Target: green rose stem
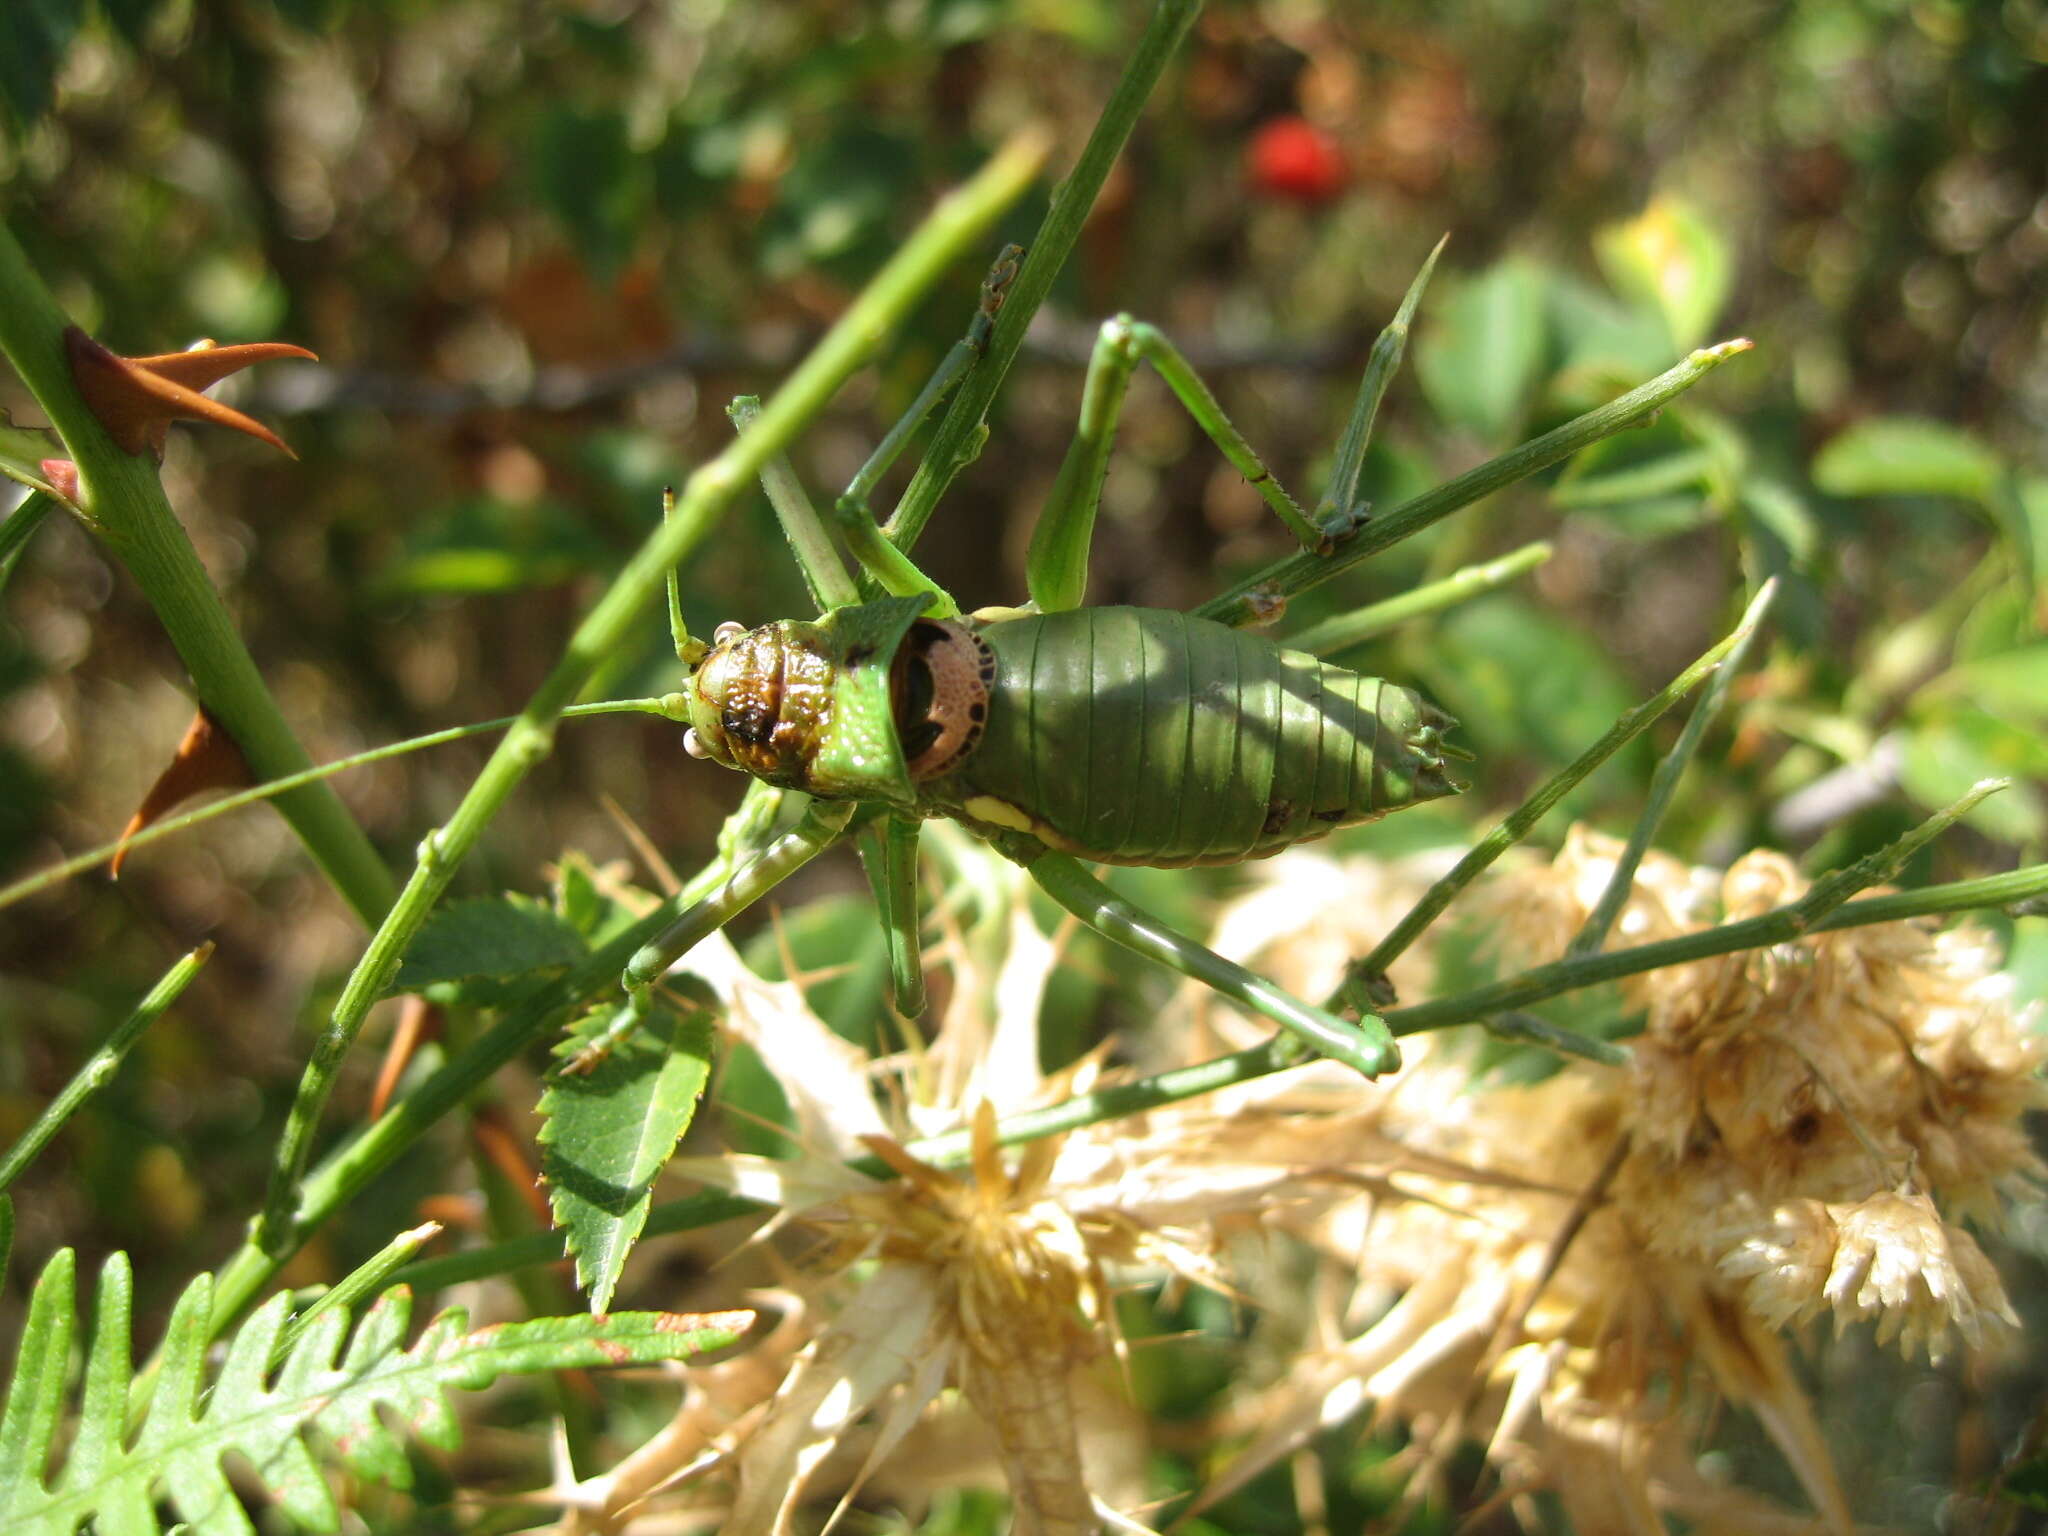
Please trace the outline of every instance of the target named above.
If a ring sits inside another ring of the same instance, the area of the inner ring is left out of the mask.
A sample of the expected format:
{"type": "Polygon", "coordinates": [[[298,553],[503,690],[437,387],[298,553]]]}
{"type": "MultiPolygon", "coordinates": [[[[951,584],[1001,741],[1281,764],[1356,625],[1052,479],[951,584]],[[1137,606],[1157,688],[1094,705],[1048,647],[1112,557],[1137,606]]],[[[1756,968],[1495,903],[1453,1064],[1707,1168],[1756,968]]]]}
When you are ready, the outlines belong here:
{"type": "Polygon", "coordinates": [[[1201,0],[1160,0],[1077,160],[1059,184],[1015,278],[1010,283],[983,359],[968,373],[934,433],[923,459],[884,529],[888,538],[905,552],[913,547],[952,480],[979,453],[989,406],[1021,348],[1028,325],[1065,264],[1102,187],[1154,85],[1201,9],[1201,0]]]}
{"type": "Polygon", "coordinates": [[[384,995],[407,948],[467,854],[525,776],[550,750],[557,719],[601,662],[626,642],[662,588],[667,571],[689,555],[758,472],[778,455],[885,338],[939,276],[970,250],[1035,177],[1046,151],[1039,135],[1022,135],[1003,148],[972,180],[943,200],[767,404],[752,427],[689,477],[670,517],[653,532],[577,627],[562,657],[519,715],[446,824],[423,837],[412,876],[349,978],[303,1076],[282,1136],[257,1239],[273,1255],[288,1252],[297,1239],[291,1213],[313,1133],[343,1059],[375,1002],[384,995]]]}
{"type": "MultiPolygon", "coordinates": [[[[255,778],[276,779],[298,774],[312,765],[268,689],[167,498],[151,455],[124,452],[87,406],[77,389],[63,338],[68,322],[4,225],[0,225],[0,347],[49,419],[78,469],[81,503],[93,532],[131,574],[186,665],[200,703],[235,741],[255,778]]],[[[277,805],[324,873],[367,926],[375,927],[391,907],[393,890],[390,872],[330,787],[310,783],[277,798],[277,805]]]]}
{"type": "Polygon", "coordinates": [[[1738,338],[1696,351],[1660,376],[1518,447],[1370,519],[1338,541],[1328,556],[1306,551],[1282,559],[1194,610],[1198,615],[1235,626],[1262,623],[1274,618],[1286,599],[1310,589],[1489,494],[1541,470],[1602,439],[1643,422],[1726,361],[1752,349],[1752,342],[1738,338]]]}

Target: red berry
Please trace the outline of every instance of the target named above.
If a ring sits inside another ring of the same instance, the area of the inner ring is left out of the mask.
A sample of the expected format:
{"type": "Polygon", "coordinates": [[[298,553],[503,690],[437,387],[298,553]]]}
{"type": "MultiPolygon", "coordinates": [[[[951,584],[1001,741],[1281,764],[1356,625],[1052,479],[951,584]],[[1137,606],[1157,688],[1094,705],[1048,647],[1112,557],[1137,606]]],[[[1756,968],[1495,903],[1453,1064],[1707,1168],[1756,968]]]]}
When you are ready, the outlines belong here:
{"type": "Polygon", "coordinates": [[[1246,154],[1246,177],[1251,190],[1257,194],[1312,203],[1326,202],[1341,193],[1349,177],[1340,149],[1327,135],[1298,116],[1290,115],[1267,120],[1254,134],[1246,154]]]}

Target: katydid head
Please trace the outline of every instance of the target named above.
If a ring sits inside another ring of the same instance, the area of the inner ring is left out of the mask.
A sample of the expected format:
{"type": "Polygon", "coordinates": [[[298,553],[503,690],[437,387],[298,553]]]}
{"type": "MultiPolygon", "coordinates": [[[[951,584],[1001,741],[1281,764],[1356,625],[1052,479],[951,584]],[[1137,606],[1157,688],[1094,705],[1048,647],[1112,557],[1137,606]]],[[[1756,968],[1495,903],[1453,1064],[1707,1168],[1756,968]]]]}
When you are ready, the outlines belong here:
{"type": "Polygon", "coordinates": [[[785,620],[751,629],[722,624],[685,690],[691,727],[685,742],[692,752],[775,784],[831,799],[886,800],[909,806],[914,798],[892,707],[891,672],[898,651],[926,598],[888,598],[838,609],[815,621],[785,620]]]}

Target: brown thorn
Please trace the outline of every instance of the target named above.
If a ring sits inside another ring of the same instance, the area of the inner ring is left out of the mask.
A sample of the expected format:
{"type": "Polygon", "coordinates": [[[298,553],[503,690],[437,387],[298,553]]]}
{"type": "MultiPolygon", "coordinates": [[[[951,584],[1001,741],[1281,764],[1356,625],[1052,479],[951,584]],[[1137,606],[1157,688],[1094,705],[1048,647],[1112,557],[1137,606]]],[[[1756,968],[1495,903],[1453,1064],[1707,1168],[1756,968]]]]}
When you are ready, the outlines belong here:
{"type": "Polygon", "coordinates": [[[414,994],[404,998],[399,1019],[385,1052],[367,1111],[367,1120],[374,1121],[382,1117],[395,1091],[398,1081],[424,1041],[438,1034],[441,1019],[439,1007],[414,994]]]}
{"type": "Polygon", "coordinates": [[[296,458],[292,449],[264,424],[199,392],[233,373],[257,363],[283,358],[316,359],[316,353],[286,343],[254,343],[221,347],[206,343],[188,352],[131,358],[117,355],[75,326],[65,328],[64,338],[74,380],[85,403],[120,448],[133,455],[148,450],[161,459],[169,423],[177,419],[209,421],[248,434],[296,458]]]}
{"type": "Polygon", "coordinates": [[[202,705],[188,727],[171,760],[154,781],[120,835],[110,863],[110,877],[118,880],[131,838],[190,797],[210,789],[242,787],[254,782],[242,752],[225,729],[202,705]]]}

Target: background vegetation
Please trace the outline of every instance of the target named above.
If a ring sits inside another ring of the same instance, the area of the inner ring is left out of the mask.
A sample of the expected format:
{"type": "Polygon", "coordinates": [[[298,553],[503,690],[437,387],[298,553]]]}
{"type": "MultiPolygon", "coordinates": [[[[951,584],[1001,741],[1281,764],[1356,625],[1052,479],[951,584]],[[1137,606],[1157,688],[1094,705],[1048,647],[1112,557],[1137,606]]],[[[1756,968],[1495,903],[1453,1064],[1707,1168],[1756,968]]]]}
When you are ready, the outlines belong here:
{"type": "MultiPolygon", "coordinates": [[[[1030,522],[1066,446],[1096,320],[1127,308],[1172,334],[1288,483],[1318,487],[1368,346],[1439,235],[1451,237],[1366,477],[1388,505],[1646,377],[1701,341],[1747,334],[1759,348],[1646,429],[1466,513],[1297,605],[1303,624],[1542,537],[1554,554],[1530,579],[1346,658],[1443,700],[1480,759],[1473,802],[1358,837],[1384,854],[1466,834],[1707,647],[1766,573],[1785,581],[1771,640],[1663,841],[1699,864],[1774,845],[1817,872],[1874,849],[1991,772],[2020,779],[1917,861],[1907,885],[2035,862],[2048,826],[2048,650],[2036,637],[2048,514],[2048,10],[2030,0],[1600,5],[1216,3],[1170,67],[925,549],[931,570],[971,604],[1017,601],[1030,522]]],[[[210,430],[172,435],[164,483],[273,688],[317,760],[519,708],[590,596],[658,516],[658,493],[729,440],[726,401],[775,382],[933,201],[1027,119],[1061,124],[1064,167],[1118,74],[1135,22],[1110,0],[491,5],[38,0],[0,41],[0,174],[9,224],[73,319],[121,353],[282,337],[321,355],[247,374],[222,394],[280,430],[299,462],[210,430]]],[[[240,1241],[309,1042],[361,948],[361,931],[275,816],[253,811],[137,854],[118,883],[87,875],[8,910],[0,935],[0,1138],[10,1139],[176,954],[210,938],[216,957],[130,1065],[22,1181],[9,1307],[49,1251],[131,1252],[145,1316],[240,1241]]],[[[20,554],[0,610],[0,879],[23,875],[117,833],[191,717],[183,672],[151,612],[88,535],[54,520],[20,554]]],[[[629,822],[678,870],[701,864],[740,785],[682,757],[673,727],[623,718],[571,725],[460,877],[456,893],[544,889],[549,865],[643,863],[629,822]]],[[[1106,491],[1091,600],[1188,607],[1287,549],[1286,535],[1154,380],[1139,378],[1106,491]]],[[[1989,1477],[2042,1373],[2018,1358],[2001,1371],[1891,1376],[1900,1414],[1868,1435],[1958,1440],[1885,1490],[1872,1518],[1931,1522],[1947,1489],[1989,1477]]],[[[842,485],[963,327],[981,274],[963,267],[802,444],[797,466],[813,489],[842,485]]],[[[763,501],[739,511],[682,575],[692,629],[802,612],[806,600],[763,501]]],[[[413,1221],[422,1201],[478,1230],[507,1231],[445,1155],[412,1158],[302,1256],[294,1280],[333,1278],[413,1221]]],[[[396,868],[458,798],[484,750],[465,743],[360,771],[339,788],[396,868]]],[[[793,918],[755,951],[811,967],[867,941],[854,867],[832,860],[786,892],[793,918]]],[[[1061,1013],[1076,1045],[1159,1008],[1165,982],[1080,964],[1061,1013]]],[[[658,619],[639,647],[607,660],[591,697],[664,693],[676,670],[658,619]]],[[[1625,832],[1653,762],[1645,751],[1581,787],[1571,813],[1625,832]]],[[[2042,1322],[2044,1227],[2023,1211],[1998,1255],[2020,1309],[2042,1322]]],[[[1996,919],[2023,999],[2048,990],[2038,921],[1996,919]]],[[[1230,878],[1141,877],[1145,898],[1190,921],[1230,878]]],[[[1158,1411],[1194,1415],[1218,1384],[1191,1370],[1158,1411]]],[[[338,1103],[359,1113],[375,1063],[361,1052],[338,1103]]],[[[828,996],[823,1012],[862,1035],[875,1019],[828,996]]],[[[1042,211],[1044,188],[1001,231],[1023,239],[1042,211]]],[[[1147,1326],[1233,1326],[1168,1309],[1147,1326]]]]}

